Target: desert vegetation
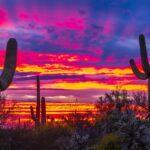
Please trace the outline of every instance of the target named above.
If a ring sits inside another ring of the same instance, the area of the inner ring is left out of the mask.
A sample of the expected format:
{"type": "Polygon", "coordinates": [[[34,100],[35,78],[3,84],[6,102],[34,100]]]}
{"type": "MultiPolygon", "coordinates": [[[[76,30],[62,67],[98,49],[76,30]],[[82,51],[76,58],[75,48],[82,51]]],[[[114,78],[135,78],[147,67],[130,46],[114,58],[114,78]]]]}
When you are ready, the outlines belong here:
{"type": "Polygon", "coordinates": [[[146,150],[149,148],[150,138],[150,122],[148,118],[147,103],[144,93],[133,93],[133,95],[129,95],[126,90],[115,90],[117,91],[112,91],[99,98],[95,104],[96,112],[97,113],[89,112],[82,114],[76,110],[72,113],[62,118],[63,122],[49,122],[46,124],[40,124],[36,127],[27,125],[7,128],[1,127],[0,130],[0,145],[1,149],[7,150],[31,150],[35,149],[37,150],[42,148],[44,150],[54,149],[63,150],[89,150],[87,149],[96,150],[106,150],[133,149],[146,150]],[[145,113],[145,116],[140,116],[141,114],[140,110],[143,110],[142,114],[145,113]],[[144,95],[140,98],[139,95],[144,95]],[[139,98],[141,99],[139,103],[139,98]]]}
{"type": "MultiPolygon", "coordinates": [[[[149,74],[150,74],[144,35],[140,35],[139,40],[140,42],[142,65],[144,72],[145,73],[141,73],[137,68],[133,59],[130,62],[131,67],[136,76],[141,79],[148,79],[148,98],[146,97],[144,92],[138,92],[131,95],[125,90],[118,89],[113,91],[107,92],[96,101],[95,106],[96,111],[94,112],[90,111],[85,113],[82,113],[76,110],[68,115],[62,117],[62,122],[55,122],[55,120],[50,122],[46,122],[48,117],[46,113],[46,99],[43,97],[41,97],[40,90],[40,80],[39,76],[36,77],[37,89],[37,93],[36,108],[30,107],[31,116],[30,116],[34,123],[34,126],[30,126],[30,124],[25,124],[22,126],[18,125],[14,127],[9,126],[5,127],[5,122],[11,111],[14,107],[6,108],[5,103],[5,96],[0,95],[0,149],[3,150],[72,150],[149,150],[150,144],[150,101],[150,89],[149,74]]],[[[7,44],[5,62],[4,69],[0,78],[0,91],[6,90],[11,83],[15,72],[17,55],[17,43],[15,39],[10,39],[7,44]]]]}

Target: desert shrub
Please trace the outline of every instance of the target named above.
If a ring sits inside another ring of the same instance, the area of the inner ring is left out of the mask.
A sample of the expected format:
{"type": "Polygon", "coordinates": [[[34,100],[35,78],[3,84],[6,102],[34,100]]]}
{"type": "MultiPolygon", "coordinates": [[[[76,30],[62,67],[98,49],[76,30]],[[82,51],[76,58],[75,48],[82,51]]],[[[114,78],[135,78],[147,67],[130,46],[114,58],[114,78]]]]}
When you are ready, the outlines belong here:
{"type": "Polygon", "coordinates": [[[123,116],[120,121],[120,125],[118,125],[118,134],[121,136],[122,140],[121,146],[123,150],[149,150],[150,144],[150,125],[149,121],[146,121],[140,120],[133,116],[131,117],[127,116],[123,116]],[[126,121],[123,120],[127,119],[126,120],[126,121]]]}
{"type": "Polygon", "coordinates": [[[69,140],[69,149],[76,150],[83,149],[87,149],[88,146],[92,144],[95,137],[94,138],[93,129],[93,125],[90,119],[94,116],[93,115],[91,112],[81,113],[80,113],[76,111],[63,118],[65,126],[68,126],[71,130],[71,136],[69,140]]]}
{"type": "Polygon", "coordinates": [[[121,150],[120,141],[121,141],[119,136],[115,134],[111,133],[106,135],[102,138],[102,139],[98,147],[98,150],[121,150]]]}
{"type": "Polygon", "coordinates": [[[32,129],[30,128],[26,128],[2,129],[2,131],[0,131],[0,148],[6,150],[11,148],[11,150],[48,150],[52,149],[59,150],[67,149],[69,139],[70,135],[70,131],[66,128],[61,126],[53,127],[48,126],[45,126],[41,127],[32,129]]]}
{"type": "Polygon", "coordinates": [[[68,141],[70,134],[69,130],[66,128],[62,126],[53,127],[47,126],[43,126],[45,127],[41,127],[33,130],[33,135],[35,143],[32,148],[37,150],[41,148],[41,146],[43,150],[47,150],[52,149],[60,150],[64,148],[65,148],[66,145],[68,145],[68,141]]]}
{"type": "Polygon", "coordinates": [[[0,128],[4,128],[2,127],[6,126],[6,121],[9,117],[11,113],[11,112],[14,108],[15,104],[14,102],[9,102],[11,101],[7,102],[6,99],[6,95],[4,93],[0,92],[0,128]]]}
{"type": "Polygon", "coordinates": [[[137,116],[137,112],[134,111],[130,105],[131,104],[135,104],[139,103],[146,107],[144,95],[138,97],[138,94],[134,96],[132,100],[136,100],[132,102],[128,99],[128,98],[127,94],[123,94],[118,92],[112,92],[110,93],[105,95],[105,97],[100,99],[101,100],[98,104],[97,108],[101,111],[100,103],[101,104],[105,103],[112,104],[112,107],[108,110],[106,110],[104,117],[98,116],[96,117],[100,119],[96,119],[95,126],[95,130],[96,128],[102,140],[106,135],[108,135],[114,133],[120,137],[121,139],[121,144],[120,142],[121,149],[126,150],[133,150],[137,149],[148,150],[150,145],[150,121],[148,120],[142,120],[138,117],[137,116]],[[142,98],[144,102],[140,99],[142,98]]]}
{"type": "Polygon", "coordinates": [[[32,142],[31,129],[23,128],[24,129],[18,128],[12,128],[10,129],[2,129],[1,132],[2,137],[3,141],[3,146],[1,147],[4,147],[4,150],[10,149],[13,150],[30,150],[32,149],[31,144],[32,146],[31,140],[32,142]]]}

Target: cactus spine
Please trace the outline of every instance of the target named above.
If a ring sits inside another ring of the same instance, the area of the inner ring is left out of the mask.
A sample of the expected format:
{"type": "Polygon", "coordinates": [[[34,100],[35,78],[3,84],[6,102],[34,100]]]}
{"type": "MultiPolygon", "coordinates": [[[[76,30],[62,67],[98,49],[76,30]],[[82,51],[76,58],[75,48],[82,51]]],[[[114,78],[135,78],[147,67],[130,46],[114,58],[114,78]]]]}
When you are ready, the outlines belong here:
{"type": "Polygon", "coordinates": [[[142,33],[139,37],[140,51],[142,66],[144,73],[139,70],[136,65],[134,60],[132,58],[130,61],[130,65],[134,74],[135,74],[137,78],[144,80],[148,79],[148,116],[150,119],[150,67],[147,55],[147,53],[145,39],[144,35],[142,33]]]}
{"type": "Polygon", "coordinates": [[[10,38],[7,43],[6,52],[5,60],[4,64],[4,68],[2,73],[0,77],[0,91],[2,91],[6,90],[11,83],[13,79],[14,74],[16,69],[17,59],[17,42],[14,38],[10,38]]]}
{"type": "Polygon", "coordinates": [[[37,90],[37,94],[36,109],[36,113],[35,115],[34,110],[32,106],[30,106],[31,116],[32,120],[35,122],[35,126],[44,125],[46,124],[46,108],[45,99],[44,97],[40,98],[40,79],[38,75],[36,78],[37,90]],[[40,115],[41,113],[41,117],[40,115]]]}

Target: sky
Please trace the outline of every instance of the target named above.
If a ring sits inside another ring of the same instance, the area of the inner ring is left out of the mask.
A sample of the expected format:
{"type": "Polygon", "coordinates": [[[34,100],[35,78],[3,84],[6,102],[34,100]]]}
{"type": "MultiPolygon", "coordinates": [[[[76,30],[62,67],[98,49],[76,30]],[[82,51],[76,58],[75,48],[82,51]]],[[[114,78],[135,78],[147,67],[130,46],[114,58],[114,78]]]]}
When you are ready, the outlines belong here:
{"type": "Polygon", "coordinates": [[[134,58],[137,64],[141,69],[140,62],[140,58],[138,37],[142,32],[146,38],[147,48],[150,49],[150,23],[149,19],[150,13],[150,0],[136,0],[136,2],[132,0],[63,0],[0,0],[0,67],[1,71],[3,68],[6,44],[8,39],[12,37],[17,39],[18,45],[18,56],[16,73],[12,83],[8,89],[4,92],[9,99],[18,100],[27,100],[31,101],[36,99],[36,81],[35,79],[36,75],[40,75],[41,83],[41,95],[46,97],[47,101],[58,102],[69,102],[77,100],[81,102],[93,102],[106,92],[110,90],[115,90],[117,86],[127,90],[130,92],[135,91],[147,91],[146,81],[137,79],[132,72],[129,63],[130,58],[134,58]]]}

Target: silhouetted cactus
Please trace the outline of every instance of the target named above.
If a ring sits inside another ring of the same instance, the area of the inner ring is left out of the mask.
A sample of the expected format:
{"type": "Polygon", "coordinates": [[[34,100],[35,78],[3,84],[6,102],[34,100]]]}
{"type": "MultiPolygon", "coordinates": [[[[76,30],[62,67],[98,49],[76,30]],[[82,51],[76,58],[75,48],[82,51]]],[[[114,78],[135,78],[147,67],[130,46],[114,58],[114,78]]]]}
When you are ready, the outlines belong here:
{"type": "Polygon", "coordinates": [[[35,126],[43,125],[46,124],[46,110],[45,99],[43,96],[40,100],[40,80],[39,76],[36,77],[37,89],[37,94],[36,109],[36,113],[35,115],[34,110],[32,106],[30,106],[31,116],[32,120],[35,122],[35,126]],[[41,113],[41,117],[40,115],[41,113]]]}
{"type": "Polygon", "coordinates": [[[6,90],[12,81],[15,71],[16,67],[17,59],[17,41],[15,39],[11,38],[10,38],[7,43],[6,54],[5,58],[4,67],[3,71],[0,77],[0,91],[2,91],[6,90]]]}
{"type": "Polygon", "coordinates": [[[45,98],[43,96],[41,99],[41,123],[42,125],[46,124],[46,111],[45,98]]]}
{"type": "Polygon", "coordinates": [[[144,73],[139,70],[136,65],[134,60],[132,58],[130,61],[130,65],[133,71],[137,78],[144,80],[148,79],[148,109],[149,113],[148,115],[150,118],[149,114],[150,116],[150,67],[147,55],[146,45],[145,42],[145,38],[143,34],[142,33],[139,37],[140,51],[142,66],[144,73]]]}
{"type": "Polygon", "coordinates": [[[36,116],[36,113],[35,115],[34,110],[32,106],[30,106],[31,116],[32,120],[35,122],[35,126],[39,126],[40,124],[40,122],[36,116]]]}
{"type": "Polygon", "coordinates": [[[36,112],[36,116],[40,123],[40,80],[39,76],[36,77],[37,89],[37,99],[36,112]]]}

